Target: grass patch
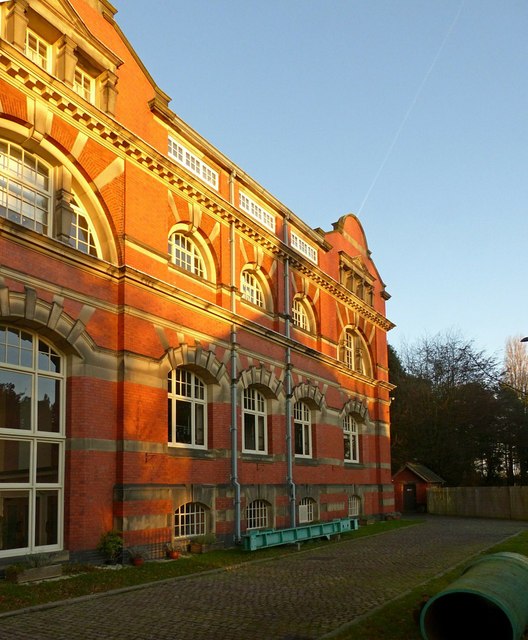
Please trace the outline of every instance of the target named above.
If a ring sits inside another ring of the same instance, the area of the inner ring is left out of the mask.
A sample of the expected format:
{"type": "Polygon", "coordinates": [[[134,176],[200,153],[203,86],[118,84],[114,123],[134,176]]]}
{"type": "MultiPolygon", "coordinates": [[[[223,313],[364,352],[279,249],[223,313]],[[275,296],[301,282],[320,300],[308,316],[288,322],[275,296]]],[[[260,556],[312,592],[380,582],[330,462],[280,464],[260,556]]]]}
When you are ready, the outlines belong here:
{"type": "MultiPolygon", "coordinates": [[[[391,602],[375,612],[349,627],[343,632],[332,637],[336,640],[385,640],[389,638],[393,640],[422,640],[419,624],[415,617],[423,600],[424,596],[432,596],[448,586],[461,575],[462,568],[466,565],[465,561],[453,570],[420,586],[398,600],[391,602]]],[[[528,531],[525,531],[485,551],[482,555],[507,551],[528,556],[528,531]]]]}
{"type": "MultiPolygon", "coordinates": [[[[150,583],[212,570],[232,567],[242,563],[258,560],[268,560],[298,553],[296,546],[281,546],[252,552],[244,551],[239,548],[213,551],[207,553],[182,556],[179,560],[147,562],[141,567],[126,565],[118,569],[112,569],[87,565],[66,565],[64,571],[67,577],[57,580],[52,580],[39,583],[18,585],[5,581],[0,581],[0,613],[62,600],[150,583]]],[[[341,541],[350,540],[383,533],[418,523],[419,521],[394,520],[361,527],[357,530],[341,534],[341,541]]],[[[309,550],[340,543],[338,540],[327,541],[323,539],[302,543],[301,550],[309,550]]]]}

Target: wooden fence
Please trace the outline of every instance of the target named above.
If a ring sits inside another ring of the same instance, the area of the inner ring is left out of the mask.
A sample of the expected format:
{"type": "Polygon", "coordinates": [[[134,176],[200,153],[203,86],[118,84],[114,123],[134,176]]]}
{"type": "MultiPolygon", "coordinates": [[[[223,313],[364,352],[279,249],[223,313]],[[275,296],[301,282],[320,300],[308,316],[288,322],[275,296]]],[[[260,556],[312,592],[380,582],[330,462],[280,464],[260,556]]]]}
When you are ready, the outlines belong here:
{"type": "Polygon", "coordinates": [[[520,487],[465,487],[443,488],[432,488],[427,491],[427,511],[432,514],[441,515],[492,518],[519,520],[528,520],[528,486],[520,487]]]}

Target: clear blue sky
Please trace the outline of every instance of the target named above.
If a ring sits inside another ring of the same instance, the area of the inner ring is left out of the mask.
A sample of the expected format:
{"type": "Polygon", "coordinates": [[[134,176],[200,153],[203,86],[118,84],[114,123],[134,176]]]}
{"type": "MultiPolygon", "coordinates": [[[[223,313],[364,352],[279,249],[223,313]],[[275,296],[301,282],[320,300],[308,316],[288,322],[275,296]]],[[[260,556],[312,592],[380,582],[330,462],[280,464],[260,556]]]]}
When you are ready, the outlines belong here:
{"type": "Polygon", "coordinates": [[[500,357],[507,337],[528,332],[528,2],[524,0],[129,0],[114,0],[119,24],[158,85],[172,97],[171,109],[310,225],[328,230],[343,213],[356,213],[362,221],[374,259],[392,297],[387,304],[388,317],[398,326],[388,336],[394,346],[453,329],[491,355],[500,357]]]}

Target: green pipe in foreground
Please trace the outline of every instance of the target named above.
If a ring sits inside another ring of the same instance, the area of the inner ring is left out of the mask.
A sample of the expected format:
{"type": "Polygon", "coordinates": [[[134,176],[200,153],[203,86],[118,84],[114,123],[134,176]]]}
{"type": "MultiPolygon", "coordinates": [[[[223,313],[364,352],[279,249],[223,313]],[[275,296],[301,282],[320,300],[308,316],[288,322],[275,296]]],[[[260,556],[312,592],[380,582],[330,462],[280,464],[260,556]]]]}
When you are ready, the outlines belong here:
{"type": "Polygon", "coordinates": [[[528,623],[528,558],[520,554],[504,552],[480,557],[467,567],[461,576],[448,587],[429,600],[421,611],[420,626],[423,640],[520,640],[528,623]]]}

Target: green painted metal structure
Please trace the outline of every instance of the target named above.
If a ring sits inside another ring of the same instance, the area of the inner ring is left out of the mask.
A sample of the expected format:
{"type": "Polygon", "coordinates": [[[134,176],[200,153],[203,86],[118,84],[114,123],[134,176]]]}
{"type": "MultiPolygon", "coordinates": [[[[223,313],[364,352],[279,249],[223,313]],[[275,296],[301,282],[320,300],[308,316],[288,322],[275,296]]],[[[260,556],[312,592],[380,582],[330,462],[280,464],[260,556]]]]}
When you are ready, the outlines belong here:
{"type": "Polygon", "coordinates": [[[249,532],[242,536],[243,548],[246,550],[252,551],[269,547],[296,543],[322,537],[330,538],[330,536],[339,534],[346,531],[357,530],[359,527],[358,519],[354,518],[346,518],[344,519],[337,519],[327,522],[307,524],[291,528],[283,529],[257,530],[249,532]]]}
{"type": "Polygon", "coordinates": [[[424,640],[467,640],[471,639],[488,640],[520,640],[528,624],[528,558],[520,554],[504,552],[479,557],[469,565],[458,579],[427,602],[421,612],[420,627],[424,640]]]}

